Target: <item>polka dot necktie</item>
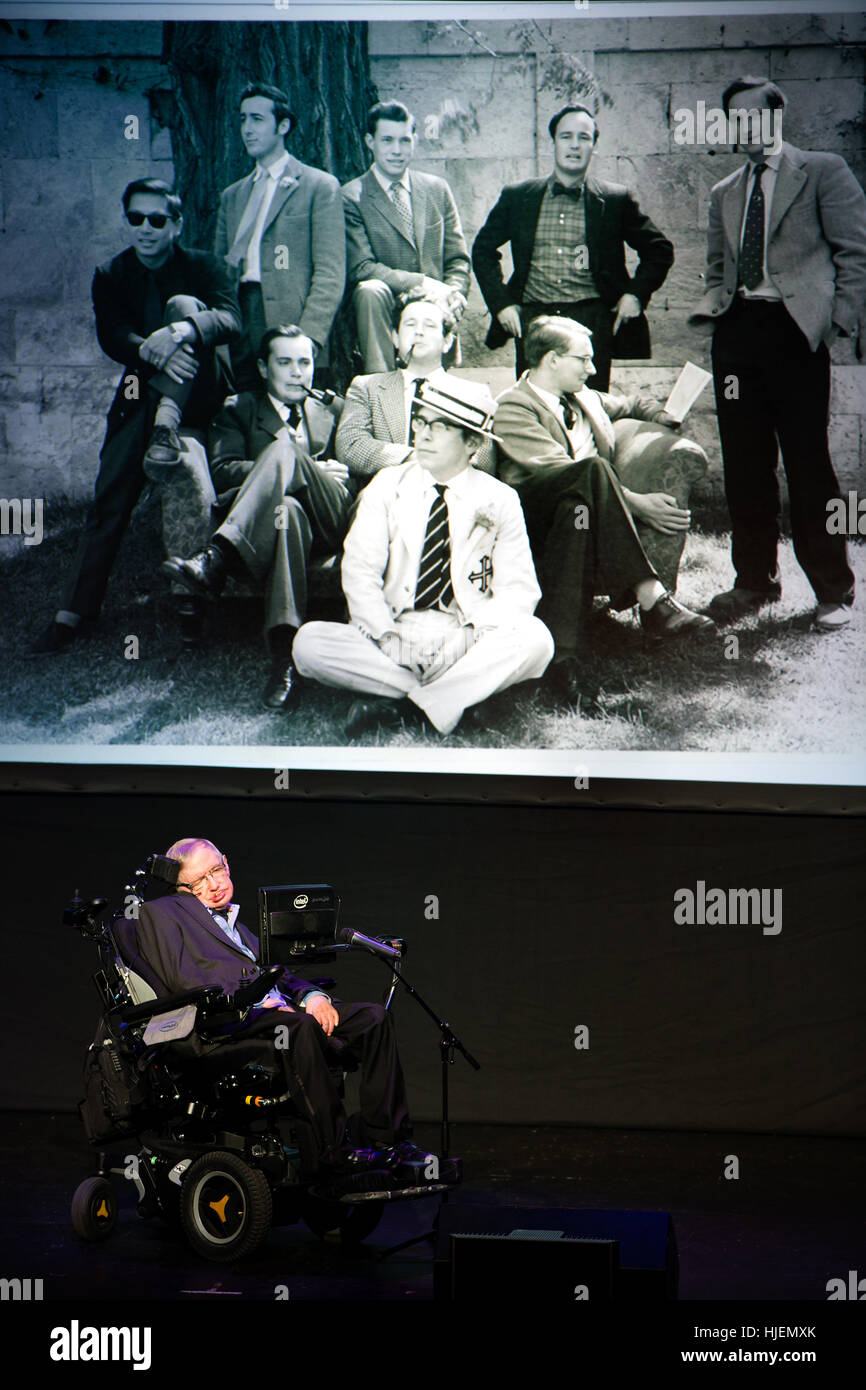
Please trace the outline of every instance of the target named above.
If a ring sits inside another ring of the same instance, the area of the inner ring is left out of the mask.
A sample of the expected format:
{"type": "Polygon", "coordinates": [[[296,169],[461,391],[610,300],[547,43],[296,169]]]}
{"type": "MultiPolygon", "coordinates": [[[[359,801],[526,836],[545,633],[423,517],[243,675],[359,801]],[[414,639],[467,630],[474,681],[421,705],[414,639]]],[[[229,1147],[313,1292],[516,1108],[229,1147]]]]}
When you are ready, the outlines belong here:
{"type": "Polygon", "coordinates": [[[740,258],[740,281],[745,288],[753,291],[763,278],[765,201],[761,181],[762,175],[768,166],[765,162],[755,165],[755,175],[752,192],[747,212],[740,258]]]}
{"type": "Polygon", "coordinates": [[[451,554],[447,504],[444,496],[445,486],[436,484],[435,489],[437,494],[430,509],[415,594],[415,609],[446,608],[454,598],[450,574],[451,554]]]}

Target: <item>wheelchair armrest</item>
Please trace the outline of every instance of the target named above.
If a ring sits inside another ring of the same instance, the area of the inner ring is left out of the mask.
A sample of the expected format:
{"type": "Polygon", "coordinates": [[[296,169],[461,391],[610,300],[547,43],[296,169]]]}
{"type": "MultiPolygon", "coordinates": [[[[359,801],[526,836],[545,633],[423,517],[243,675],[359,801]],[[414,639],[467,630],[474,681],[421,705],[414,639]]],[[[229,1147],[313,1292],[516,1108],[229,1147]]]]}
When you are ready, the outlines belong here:
{"type": "Polygon", "coordinates": [[[159,999],[148,1000],[138,1005],[110,1012],[111,1016],[121,1023],[130,1024],[146,1020],[156,1015],[169,1012],[190,1003],[202,1004],[214,1000],[223,993],[218,989],[203,986],[159,999]]]}
{"type": "Polygon", "coordinates": [[[243,1011],[258,1001],[275,988],[282,973],[283,966],[275,965],[266,968],[256,979],[247,985],[242,986],[228,997],[228,1004],[230,1008],[243,1011]]]}

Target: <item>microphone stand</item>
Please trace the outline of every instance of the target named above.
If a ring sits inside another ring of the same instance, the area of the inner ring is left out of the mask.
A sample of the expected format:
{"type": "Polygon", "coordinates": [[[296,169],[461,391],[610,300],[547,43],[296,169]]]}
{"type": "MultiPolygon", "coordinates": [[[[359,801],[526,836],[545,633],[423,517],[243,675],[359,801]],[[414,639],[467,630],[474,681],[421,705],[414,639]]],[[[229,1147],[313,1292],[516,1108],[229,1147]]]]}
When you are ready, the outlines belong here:
{"type": "MultiPolygon", "coordinates": [[[[479,1071],[481,1065],[468,1050],[447,1021],[441,1018],[400,971],[393,959],[384,960],[373,948],[364,947],[369,953],[381,960],[412,997],[433,1022],[439,1031],[439,1046],[441,1077],[441,1096],[440,1151],[443,1158],[449,1158],[450,1142],[449,1096],[449,1066],[453,1065],[455,1051],[459,1051],[474,1070],[479,1071]]],[[[435,1241],[438,1233],[436,1223],[430,1230],[386,1249],[376,1257],[381,1260],[424,1240],[435,1241]]],[[[448,1200],[448,1189],[442,1193],[443,1203],[448,1200]]],[[[391,997],[395,987],[392,982],[391,997]]]]}

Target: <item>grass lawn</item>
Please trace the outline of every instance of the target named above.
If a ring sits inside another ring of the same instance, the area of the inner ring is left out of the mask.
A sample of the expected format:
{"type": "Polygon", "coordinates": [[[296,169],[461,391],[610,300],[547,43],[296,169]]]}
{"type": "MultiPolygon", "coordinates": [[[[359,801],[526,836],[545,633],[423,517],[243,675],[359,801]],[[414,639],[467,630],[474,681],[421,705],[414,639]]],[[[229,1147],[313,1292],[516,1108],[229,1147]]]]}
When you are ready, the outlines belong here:
{"type": "MultiPolygon", "coordinates": [[[[258,705],[267,671],[260,602],[252,597],[227,598],[210,614],[203,647],[191,652],[181,649],[171,596],[156,572],[162,556],[152,503],[140,507],[120,554],[98,628],[60,656],[29,656],[31,644],[59,605],[85,509],[56,503],[48,508],[42,545],[28,547],[4,537],[0,551],[2,591],[2,742],[8,744],[84,744],[345,746],[344,721],[352,696],[306,683],[291,714],[273,714],[258,705]],[[125,657],[131,635],[138,639],[138,659],[125,657]]],[[[632,613],[598,612],[585,648],[587,686],[597,686],[602,714],[594,718],[557,706],[543,681],[510,689],[484,705],[486,729],[460,730],[445,738],[410,727],[362,736],[354,745],[789,753],[859,753],[864,747],[864,609],[855,606],[852,624],[837,634],[818,634],[810,628],[815,599],[786,542],[781,553],[783,601],[707,641],[650,645],[632,613]]],[[[728,536],[695,534],[688,539],[677,596],[698,610],[732,582],[728,536]]],[[[858,543],[850,548],[859,583],[866,578],[866,550],[858,543]]],[[[337,611],[309,616],[340,617],[337,611]]]]}

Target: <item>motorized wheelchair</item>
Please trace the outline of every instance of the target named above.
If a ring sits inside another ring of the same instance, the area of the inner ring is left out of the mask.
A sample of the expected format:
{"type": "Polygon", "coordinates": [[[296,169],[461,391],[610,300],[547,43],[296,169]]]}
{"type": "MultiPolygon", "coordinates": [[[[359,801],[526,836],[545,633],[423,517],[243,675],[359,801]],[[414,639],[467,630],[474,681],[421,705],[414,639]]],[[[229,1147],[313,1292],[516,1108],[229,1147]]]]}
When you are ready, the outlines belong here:
{"type": "MultiPolygon", "coordinates": [[[[347,1192],[337,1197],[317,1184],[316,1157],[311,1126],[291,1102],[281,1070],[245,1060],[237,1035],[255,1003],[273,987],[282,967],[270,967],[230,997],[213,988],[200,988],[157,1000],[135,948],[135,914],[156,856],[151,854],[130,885],[125,908],[112,911],[107,899],[73,899],[62,919],[98,947],[100,965],[93,978],[104,1010],[85,1062],[85,1097],[78,1108],[89,1140],[98,1150],[96,1172],[78,1185],[71,1207],[73,1229],[87,1242],[108,1238],[117,1223],[118,1203],[112,1177],[130,1180],[137,1188],[139,1218],[161,1217],[182,1230],[196,1254],[212,1261],[233,1261],[251,1253],[265,1240],[271,1226],[303,1221],[315,1234],[349,1243],[362,1240],[376,1228],[387,1202],[429,1196],[449,1186],[420,1167],[413,1186],[401,1185],[383,1175],[372,1182],[372,1190],[347,1192]]],[[[341,1089],[345,1060],[337,1058],[332,1073],[341,1089]]],[[[334,981],[317,980],[325,989],[334,981]]]]}

